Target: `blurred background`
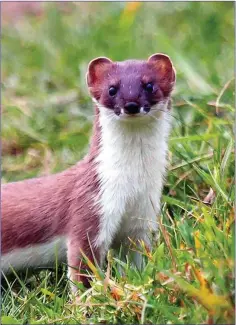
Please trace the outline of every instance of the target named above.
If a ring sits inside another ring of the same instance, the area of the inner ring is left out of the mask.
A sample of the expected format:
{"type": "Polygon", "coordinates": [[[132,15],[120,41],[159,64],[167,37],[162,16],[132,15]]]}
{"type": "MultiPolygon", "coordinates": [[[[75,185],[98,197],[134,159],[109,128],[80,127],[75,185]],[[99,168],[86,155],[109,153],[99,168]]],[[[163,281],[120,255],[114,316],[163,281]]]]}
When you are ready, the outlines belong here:
{"type": "MultiPolygon", "coordinates": [[[[177,83],[174,95],[174,128],[172,137],[176,137],[201,136],[196,143],[191,143],[191,149],[197,154],[209,153],[209,146],[198,142],[211,139],[214,135],[206,135],[206,131],[218,115],[217,124],[222,117],[226,139],[228,127],[233,115],[233,84],[232,80],[234,73],[234,13],[233,2],[151,2],[147,3],[133,2],[80,2],[54,3],[34,2],[12,3],[2,3],[2,173],[2,181],[5,182],[43,175],[65,169],[76,162],[86,153],[93,119],[93,109],[91,100],[88,95],[85,78],[88,62],[98,56],[107,56],[114,60],[122,60],[130,58],[144,59],[156,52],[164,52],[171,57],[177,71],[177,83]],[[221,103],[215,104],[220,94],[221,103]]],[[[178,157],[177,147],[182,144],[172,139],[174,157],[171,163],[184,161],[183,153],[178,157]]]]}

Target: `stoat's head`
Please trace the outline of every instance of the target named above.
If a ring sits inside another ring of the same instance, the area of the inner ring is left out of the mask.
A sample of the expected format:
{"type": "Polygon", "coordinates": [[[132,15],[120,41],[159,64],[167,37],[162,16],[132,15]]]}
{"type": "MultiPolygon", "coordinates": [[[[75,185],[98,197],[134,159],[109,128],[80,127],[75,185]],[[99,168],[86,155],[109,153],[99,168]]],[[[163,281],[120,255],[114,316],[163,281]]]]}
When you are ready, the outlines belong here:
{"type": "Polygon", "coordinates": [[[87,82],[90,93],[100,108],[108,110],[118,118],[128,120],[135,117],[143,117],[153,114],[159,110],[168,110],[167,105],[170,95],[175,83],[175,70],[169,57],[166,55],[158,53],[151,56],[147,61],[135,60],[129,60],[122,62],[113,62],[109,59],[104,57],[100,57],[93,60],[89,63],[87,75],[87,82]]]}

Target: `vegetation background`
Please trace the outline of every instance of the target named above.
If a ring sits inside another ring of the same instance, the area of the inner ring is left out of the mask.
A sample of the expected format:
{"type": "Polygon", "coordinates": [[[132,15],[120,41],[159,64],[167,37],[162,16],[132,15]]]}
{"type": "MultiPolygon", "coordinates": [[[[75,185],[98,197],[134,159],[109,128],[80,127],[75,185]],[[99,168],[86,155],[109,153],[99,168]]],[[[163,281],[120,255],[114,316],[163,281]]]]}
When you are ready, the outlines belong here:
{"type": "Polygon", "coordinates": [[[164,190],[162,212],[158,220],[161,229],[159,238],[152,252],[147,252],[143,246],[145,269],[140,273],[131,266],[129,260],[124,264],[111,251],[104,271],[91,264],[92,288],[87,291],[79,284],[80,300],[76,306],[70,298],[65,266],[56,266],[55,270],[35,271],[6,278],[2,284],[2,324],[76,324],[81,323],[166,324],[230,324],[234,323],[234,156],[233,126],[234,106],[234,2],[151,2],[147,3],[101,2],[35,3],[28,2],[18,4],[2,3],[2,183],[45,175],[63,170],[77,162],[87,151],[93,117],[93,110],[85,82],[85,74],[88,62],[96,56],[106,56],[116,60],[131,58],[146,58],[157,51],[167,53],[172,59],[177,71],[177,85],[174,93],[173,128],[170,140],[169,171],[164,190]]]}

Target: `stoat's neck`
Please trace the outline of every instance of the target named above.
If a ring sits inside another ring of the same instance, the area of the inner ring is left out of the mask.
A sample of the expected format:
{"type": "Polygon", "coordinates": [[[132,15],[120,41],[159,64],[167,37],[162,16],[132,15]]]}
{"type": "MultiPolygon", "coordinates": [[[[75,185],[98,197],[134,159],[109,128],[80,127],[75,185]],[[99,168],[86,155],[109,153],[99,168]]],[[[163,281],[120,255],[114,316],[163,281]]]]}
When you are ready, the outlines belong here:
{"type": "Polygon", "coordinates": [[[95,108],[95,119],[93,125],[92,137],[91,139],[89,152],[88,157],[89,161],[92,162],[95,160],[99,152],[101,137],[101,128],[99,120],[99,114],[100,116],[99,110],[96,105],[95,108]]]}
{"type": "Polygon", "coordinates": [[[93,130],[88,157],[89,162],[101,162],[101,160],[115,160],[116,162],[113,168],[125,162],[128,163],[130,158],[132,164],[135,158],[143,160],[148,159],[152,156],[157,154],[158,161],[163,160],[167,149],[167,140],[170,128],[170,116],[168,112],[160,112],[159,115],[148,117],[142,120],[125,121],[122,121],[112,116],[110,111],[106,108],[98,106],[98,103],[95,107],[95,118],[93,126],[93,130]],[[134,155],[130,155],[132,151],[134,155]]]}

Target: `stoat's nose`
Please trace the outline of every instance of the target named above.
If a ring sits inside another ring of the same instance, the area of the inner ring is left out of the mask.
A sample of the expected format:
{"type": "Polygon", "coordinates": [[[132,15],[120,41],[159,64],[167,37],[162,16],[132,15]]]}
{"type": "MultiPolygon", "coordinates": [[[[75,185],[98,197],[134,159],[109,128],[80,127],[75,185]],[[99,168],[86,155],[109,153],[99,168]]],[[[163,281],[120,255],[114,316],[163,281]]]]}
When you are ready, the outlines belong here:
{"type": "Polygon", "coordinates": [[[138,104],[134,102],[129,102],[125,104],[124,109],[125,113],[130,114],[136,114],[140,112],[140,108],[138,104]]]}

